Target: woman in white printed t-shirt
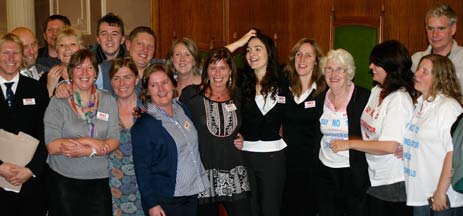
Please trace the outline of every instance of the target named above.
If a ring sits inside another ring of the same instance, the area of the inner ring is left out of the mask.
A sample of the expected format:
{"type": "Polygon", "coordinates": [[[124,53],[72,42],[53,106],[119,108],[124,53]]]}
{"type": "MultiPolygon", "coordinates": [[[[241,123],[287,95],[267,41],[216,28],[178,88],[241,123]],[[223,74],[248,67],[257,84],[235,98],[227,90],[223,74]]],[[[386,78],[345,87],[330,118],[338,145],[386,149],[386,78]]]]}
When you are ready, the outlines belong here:
{"type": "Polygon", "coordinates": [[[321,65],[326,82],[329,88],[323,95],[323,112],[320,118],[320,129],[323,135],[320,143],[319,158],[321,162],[319,169],[319,197],[320,203],[319,216],[336,216],[340,215],[355,216],[368,216],[367,207],[367,198],[365,191],[370,187],[370,183],[368,175],[368,166],[366,161],[364,152],[353,150],[347,150],[334,153],[330,148],[330,141],[337,140],[360,139],[361,133],[360,117],[369,97],[370,93],[367,89],[354,85],[353,80],[355,73],[355,66],[353,57],[350,53],[342,49],[338,49],[329,51],[326,57],[322,58],[321,65]]]}
{"type": "Polygon", "coordinates": [[[404,45],[397,41],[386,41],[374,47],[370,55],[370,68],[373,73],[373,79],[377,85],[372,89],[370,97],[361,117],[362,140],[338,140],[332,141],[330,147],[335,152],[351,149],[366,152],[366,155],[371,186],[367,191],[369,195],[368,214],[377,216],[400,215],[411,215],[411,209],[405,205],[406,198],[403,167],[403,162],[393,154],[403,142],[405,127],[411,118],[413,109],[413,98],[415,94],[413,87],[413,74],[410,69],[412,62],[408,51],[404,45]]]}
{"type": "Polygon", "coordinates": [[[407,205],[413,206],[414,216],[443,216],[462,215],[463,195],[454,191],[450,186],[452,163],[453,147],[450,129],[454,121],[463,110],[461,106],[462,98],[461,90],[453,63],[447,57],[434,54],[430,54],[422,58],[415,74],[415,89],[422,95],[418,98],[412,118],[406,128],[403,151],[404,151],[405,178],[407,193],[407,205]]]}

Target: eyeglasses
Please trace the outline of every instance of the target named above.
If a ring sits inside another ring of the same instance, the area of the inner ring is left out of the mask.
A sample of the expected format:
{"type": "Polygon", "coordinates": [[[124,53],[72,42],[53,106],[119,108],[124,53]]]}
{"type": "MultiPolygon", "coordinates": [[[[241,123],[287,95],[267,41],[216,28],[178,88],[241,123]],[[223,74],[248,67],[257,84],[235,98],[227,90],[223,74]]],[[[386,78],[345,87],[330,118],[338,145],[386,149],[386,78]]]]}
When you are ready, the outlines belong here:
{"type": "Polygon", "coordinates": [[[334,72],[339,73],[337,74],[345,73],[346,69],[347,68],[339,67],[335,68],[329,67],[325,67],[324,70],[326,74],[330,74],[334,72]]]}

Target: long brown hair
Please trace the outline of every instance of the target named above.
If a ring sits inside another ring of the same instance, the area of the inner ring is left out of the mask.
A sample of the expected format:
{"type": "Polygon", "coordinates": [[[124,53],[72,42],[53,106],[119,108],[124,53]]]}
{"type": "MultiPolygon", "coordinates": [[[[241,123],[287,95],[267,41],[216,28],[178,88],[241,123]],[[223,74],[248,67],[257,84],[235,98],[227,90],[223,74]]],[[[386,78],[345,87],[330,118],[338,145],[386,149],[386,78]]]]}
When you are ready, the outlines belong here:
{"type": "Polygon", "coordinates": [[[319,45],[316,41],[306,38],[302,38],[294,45],[290,53],[289,58],[289,62],[285,68],[287,73],[291,88],[292,94],[299,97],[302,93],[302,89],[303,89],[301,81],[295,67],[295,58],[297,53],[302,45],[306,44],[310,44],[312,47],[316,56],[311,77],[311,83],[309,83],[309,88],[315,81],[317,88],[314,93],[314,96],[316,96],[325,90],[326,84],[321,71],[320,66],[320,60],[322,57],[322,51],[319,45]]]}

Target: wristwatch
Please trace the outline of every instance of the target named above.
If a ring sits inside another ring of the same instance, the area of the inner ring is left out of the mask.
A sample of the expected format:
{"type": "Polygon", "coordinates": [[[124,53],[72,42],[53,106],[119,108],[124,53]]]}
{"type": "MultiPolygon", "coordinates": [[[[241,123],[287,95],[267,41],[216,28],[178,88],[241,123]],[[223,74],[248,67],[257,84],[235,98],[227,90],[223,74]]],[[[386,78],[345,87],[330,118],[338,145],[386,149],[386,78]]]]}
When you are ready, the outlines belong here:
{"type": "Polygon", "coordinates": [[[90,158],[94,158],[97,154],[97,150],[94,148],[92,148],[92,151],[90,155],[89,156],[90,158]]]}

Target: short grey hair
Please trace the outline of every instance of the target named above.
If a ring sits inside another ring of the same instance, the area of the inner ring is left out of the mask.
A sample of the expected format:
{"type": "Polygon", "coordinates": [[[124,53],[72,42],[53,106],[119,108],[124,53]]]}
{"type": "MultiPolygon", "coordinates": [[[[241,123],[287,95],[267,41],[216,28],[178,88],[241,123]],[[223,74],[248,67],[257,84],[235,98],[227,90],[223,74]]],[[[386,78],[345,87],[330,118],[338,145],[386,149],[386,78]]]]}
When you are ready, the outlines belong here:
{"type": "Polygon", "coordinates": [[[328,61],[331,60],[335,62],[339,63],[345,66],[346,67],[346,71],[349,80],[353,80],[355,73],[356,68],[353,56],[347,51],[343,49],[338,49],[334,50],[330,50],[325,57],[322,58],[320,62],[320,68],[324,76],[325,74],[324,68],[325,68],[328,61]]]}
{"type": "Polygon", "coordinates": [[[451,25],[456,24],[457,20],[457,16],[455,11],[449,5],[445,3],[441,3],[437,4],[433,7],[427,11],[426,15],[425,22],[427,25],[427,20],[431,17],[435,17],[446,16],[449,20],[449,25],[451,25]]]}

